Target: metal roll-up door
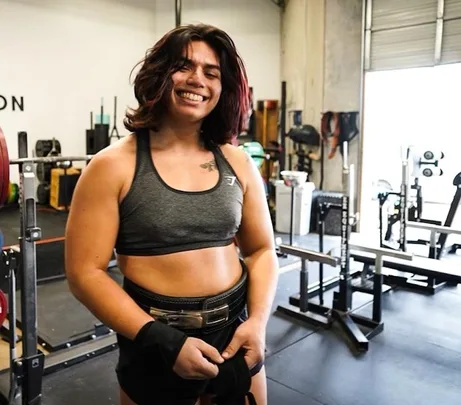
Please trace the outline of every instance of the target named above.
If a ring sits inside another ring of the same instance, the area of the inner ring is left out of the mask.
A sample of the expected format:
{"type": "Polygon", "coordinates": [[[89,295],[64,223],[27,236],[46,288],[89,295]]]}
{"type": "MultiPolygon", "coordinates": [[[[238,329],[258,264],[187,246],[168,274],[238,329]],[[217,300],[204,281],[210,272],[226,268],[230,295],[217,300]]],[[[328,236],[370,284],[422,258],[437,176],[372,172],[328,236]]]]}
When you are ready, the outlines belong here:
{"type": "Polygon", "coordinates": [[[440,64],[461,62],[461,0],[366,0],[365,35],[365,71],[371,71],[434,66],[440,64]]]}
{"type": "Polygon", "coordinates": [[[440,63],[446,64],[451,63],[457,63],[461,62],[461,0],[445,0],[443,18],[443,30],[440,63]]]}

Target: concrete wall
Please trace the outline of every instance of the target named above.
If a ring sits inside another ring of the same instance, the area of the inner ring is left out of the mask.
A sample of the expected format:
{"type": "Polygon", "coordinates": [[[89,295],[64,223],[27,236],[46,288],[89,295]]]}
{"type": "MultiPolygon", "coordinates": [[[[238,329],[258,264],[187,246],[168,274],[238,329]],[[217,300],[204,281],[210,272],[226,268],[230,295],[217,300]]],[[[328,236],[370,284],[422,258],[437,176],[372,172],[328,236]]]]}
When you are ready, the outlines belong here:
{"type": "MultiPolygon", "coordinates": [[[[132,68],[161,36],[175,26],[175,2],[171,0],[0,0],[0,54],[2,58],[0,65],[0,95],[7,100],[6,106],[0,98],[0,124],[5,134],[12,158],[17,156],[17,132],[28,131],[30,155],[37,139],[60,139],[64,155],[81,155],[86,153],[85,131],[90,125],[90,111],[99,114],[100,101],[104,98],[105,114],[109,114],[113,126],[113,97],[118,96],[117,128],[122,136],[127,133],[121,122],[127,106],[136,106],[129,77],[132,68]],[[24,111],[13,109],[12,96],[23,98],[24,111]]],[[[183,2],[182,24],[202,22],[215,25],[227,31],[233,39],[246,64],[250,83],[257,99],[280,98],[280,9],[268,0],[188,0],[183,2]]],[[[13,170],[12,181],[18,182],[17,171],[13,170]]]]}
{"type": "MultiPolygon", "coordinates": [[[[287,80],[287,109],[303,109],[303,121],[314,126],[320,131],[321,113],[327,111],[358,111],[360,106],[362,7],[362,0],[288,0],[282,19],[282,80],[287,80]]],[[[338,152],[332,160],[326,159],[325,170],[324,189],[338,191],[342,189],[341,169],[342,165],[341,156],[338,152]]],[[[359,140],[358,136],[351,143],[350,162],[357,164],[359,140]]],[[[313,180],[318,187],[320,179],[320,164],[315,161],[313,180]]]]}
{"type": "MultiPolygon", "coordinates": [[[[324,111],[359,111],[360,105],[362,21],[362,0],[326,0],[325,27],[325,63],[324,98],[323,105],[324,111]]],[[[328,162],[328,168],[324,169],[326,173],[325,189],[341,190],[342,184],[341,168],[342,169],[341,155],[338,153],[332,161],[328,162]]],[[[359,136],[351,141],[349,159],[358,168],[359,145],[360,143],[359,136]]]]}

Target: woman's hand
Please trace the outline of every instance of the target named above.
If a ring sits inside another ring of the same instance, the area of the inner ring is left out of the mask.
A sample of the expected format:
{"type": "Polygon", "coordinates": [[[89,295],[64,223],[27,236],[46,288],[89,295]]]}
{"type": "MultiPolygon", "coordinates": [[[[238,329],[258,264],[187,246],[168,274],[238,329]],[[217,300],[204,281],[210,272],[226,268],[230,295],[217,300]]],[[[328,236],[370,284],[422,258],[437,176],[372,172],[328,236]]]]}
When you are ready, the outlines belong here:
{"type": "Polygon", "coordinates": [[[197,338],[189,337],[185,342],[177,358],[173,368],[173,371],[181,377],[185,379],[206,379],[215,378],[219,372],[217,364],[221,364],[224,360],[221,356],[216,348],[197,338]]]}
{"type": "Polygon", "coordinates": [[[264,359],[265,351],[265,327],[259,322],[250,318],[245,322],[243,323],[237,328],[231,341],[221,356],[226,360],[232,358],[241,348],[245,350],[245,360],[250,370],[264,359]]]}

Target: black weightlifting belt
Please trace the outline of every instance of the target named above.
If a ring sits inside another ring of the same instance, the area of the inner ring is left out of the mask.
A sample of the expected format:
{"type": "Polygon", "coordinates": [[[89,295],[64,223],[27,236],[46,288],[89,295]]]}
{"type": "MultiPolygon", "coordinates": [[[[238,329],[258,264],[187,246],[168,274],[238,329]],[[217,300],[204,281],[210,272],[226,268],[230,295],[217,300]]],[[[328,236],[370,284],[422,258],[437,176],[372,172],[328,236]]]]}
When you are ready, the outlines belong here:
{"type": "Polygon", "coordinates": [[[124,279],[123,288],[144,311],[148,313],[156,320],[181,330],[187,331],[192,334],[195,332],[200,333],[212,333],[222,329],[234,323],[244,310],[246,305],[247,289],[247,269],[242,260],[242,277],[232,288],[216,296],[196,297],[173,297],[161,295],[148,291],[137,285],[125,277],[124,279]]]}

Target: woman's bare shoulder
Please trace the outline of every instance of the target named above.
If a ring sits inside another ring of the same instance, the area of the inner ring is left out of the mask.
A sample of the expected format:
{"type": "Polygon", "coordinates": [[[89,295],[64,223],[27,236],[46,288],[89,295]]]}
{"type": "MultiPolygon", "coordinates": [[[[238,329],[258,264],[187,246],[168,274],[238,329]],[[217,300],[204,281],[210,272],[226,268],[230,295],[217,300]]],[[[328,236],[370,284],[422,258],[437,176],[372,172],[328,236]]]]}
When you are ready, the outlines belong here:
{"type": "Polygon", "coordinates": [[[136,140],[135,135],[130,134],[105,148],[95,154],[87,166],[83,171],[87,176],[95,180],[111,179],[111,181],[115,181],[119,180],[123,183],[130,172],[134,170],[136,155],[136,140]]]}
{"type": "Polygon", "coordinates": [[[244,189],[246,189],[248,178],[253,173],[254,169],[250,156],[242,149],[233,145],[229,144],[225,144],[220,146],[220,148],[224,156],[229,163],[231,165],[244,189]]]}

